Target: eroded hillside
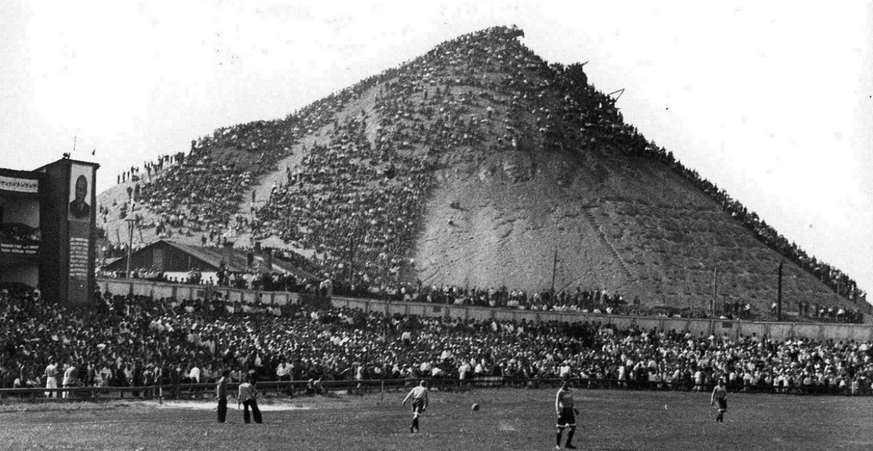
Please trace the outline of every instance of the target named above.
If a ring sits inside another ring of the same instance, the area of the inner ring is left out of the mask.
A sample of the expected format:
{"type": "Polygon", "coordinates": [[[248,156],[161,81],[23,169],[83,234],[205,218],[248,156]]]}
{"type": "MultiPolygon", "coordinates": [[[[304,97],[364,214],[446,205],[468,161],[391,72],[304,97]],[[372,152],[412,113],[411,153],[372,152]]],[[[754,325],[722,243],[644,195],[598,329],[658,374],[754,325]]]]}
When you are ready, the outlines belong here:
{"type": "Polygon", "coordinates": [[[851,304],[811,274],[820,264],[791,247],[781,254],[773,250],[786,240],[747,218],[754,214],[736,209],[721,191],[679,163],[624,122],[612,99],[590,85],[581,65],[549,65],[520,43],[523,33],[515,28],[495,27],[445,42],[426,54],[311,105],[283,119],[225,128],[197,142],[186,161],[142,186],[145,222],[157,230],[171,217],[184,217],[182,234],[192,241],[209,232],[211,242],[224,235],[241,244],[257,240],[299,251],[338,281],[376,286],[404,284],[542,290],[554,286],[556,290],[605,289],[631,299],[638,296],[645,305],[704,306],[718,293],[718,302],[750,302],[762,312],[776,299],[778,262],[785,261],[784,294],[788,303],[851,304]]]}

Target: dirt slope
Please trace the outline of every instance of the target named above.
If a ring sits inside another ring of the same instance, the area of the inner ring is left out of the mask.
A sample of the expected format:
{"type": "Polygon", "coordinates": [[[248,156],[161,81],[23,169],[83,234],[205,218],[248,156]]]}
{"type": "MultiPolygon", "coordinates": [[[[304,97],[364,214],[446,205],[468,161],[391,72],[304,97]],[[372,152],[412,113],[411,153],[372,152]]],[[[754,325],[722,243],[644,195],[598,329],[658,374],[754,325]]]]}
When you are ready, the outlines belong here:
{"type": "MultiPolygon", "coordinates": [[[[285,119],[224,129],[201,141],[196,153],[200,165],[181,165],[173,176],[176,181],[194,173],[204,183],[189,186],[193,199],[214,199],[217,191],[233,205],[229,210],[216,203],[197,205],[199,225],[182,230],[181,236],[196,242],[205,230],[223,227],[235,212],[258,220],[262,226],[254,232],[235,230],[240,245],[256,240],[301,251],[340,281],[367,281],[373,285],[401,282],[488,288],[503,286],[531,291],[549,289],[580,289],[604,289],[631,299],[637,295],[646,305],[707,306],[717,289],[718,302],[749,302],[762,312],[776,299],[776,270],[783,257],[769,248],[667,156],[624,121],[610,99],[589,84],[581,66],[549,65],[520,43],[521,30],[498,27],[450,40],[423,56],[316,103],[285,119]],[[212,156],[234,146],[247,153],[246,167],[253,179],[228,186],[208,177],[222,156],[212,156]],[[388,165],[397,172],[396,178],[381,177],[388,165]],[[248,215],[253,191],[257,215],[248,215]],[[275,182],[282,195],[269,198],[275,182]],[[199,185],[209,185],[208,193],[198,193],[199,185]],[[292,183],[287,174],[300,174],[292,183]]],[[[785,264],[784,293],[791,310],[798,301],[854,307],[790,260],[785,264]]],[[[151,196],[143,213],[149,221],[158,221],[161,214],[192,210],[184,199],[151,196]]],[[[121,196],[121,186],[100,195],[101,205],[107,205],[121,196]]],[[[108,223],[109,230],[122,226],[117,217],[108,223]]],[[[155,237],[144,232],[146,242],[155,237]]]]}

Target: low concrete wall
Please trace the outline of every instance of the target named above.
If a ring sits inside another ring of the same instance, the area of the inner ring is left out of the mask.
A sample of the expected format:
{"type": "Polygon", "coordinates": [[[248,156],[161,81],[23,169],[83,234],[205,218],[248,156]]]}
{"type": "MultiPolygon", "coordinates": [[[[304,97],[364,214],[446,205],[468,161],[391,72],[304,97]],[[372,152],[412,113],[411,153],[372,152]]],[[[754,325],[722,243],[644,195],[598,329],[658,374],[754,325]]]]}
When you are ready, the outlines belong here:
{"type": "MultiPolygon", "coordinates": [[[[614,325],[622,330],[635,325],[645,329],[673,330],[689,332],[694,336],[723,336],[735,339],[746,336],[767,336],[776,340],[802,339],[846,341],[873,341],[873,325],[866,324],[818,323],[788,323],[680,318],[625,316],[572,312],[536,311],[455,305],[413,303],[343,297],[332,297],[331,306],[358,309],[368,312],[379,312],[389,316],[395,314],[437,317],[443,316],[467,320],[532,321],[584,322],[588,321],[614,325]]],[[[263,304],[280,306],[300,303],[300,298],[297,293],[281,292],[262,292],[222,287],[175,284],[133,279],[97,279],[100,290],[121,294],[132,293],[153,298],[175,297],[179,299],[202,298],[216,295],[233,302],[254,303],[259,297],[263,304]]]]}
{"type": "Polygon", "coordinates": [[[707,336],[712,335],[731,338],[767,336],[775,340],[804,339],[844,341],[848,340],[863,341],[873,341],[873,326],[864,324],[798,323],[787,323],[710,319],[625,316],[572,312],[534,311],[467,306],[412,303],[340,297],[334,297],[330,300],[334,307],[356,308],[368,312],[372,311],[385,312],[389,314],[410,314],[435,317],[443,316],[464,319],[514,321],[553,321],[574,323],[588,321],[614,325],[620,329],[636,326],[646,329],[673,330],[689,332],[694,336],[707,336]]]}
{"type": "Polygon", "coordinates": [[[247,304],[253,304],[260,298],[262,304],[283,306],[289,303],[294,304],[299,303],[299,297],[297,293],[283,292],[264,292],[216,286],[175,284],[133,279],[98,279],[97,283],[101,291],[108,291],[115,294],[131,294],[145,296],[153,299],[168,298],[186,299],[203,298],[210,296],[226,299],[231,302],[241,302],[247,304]]]}

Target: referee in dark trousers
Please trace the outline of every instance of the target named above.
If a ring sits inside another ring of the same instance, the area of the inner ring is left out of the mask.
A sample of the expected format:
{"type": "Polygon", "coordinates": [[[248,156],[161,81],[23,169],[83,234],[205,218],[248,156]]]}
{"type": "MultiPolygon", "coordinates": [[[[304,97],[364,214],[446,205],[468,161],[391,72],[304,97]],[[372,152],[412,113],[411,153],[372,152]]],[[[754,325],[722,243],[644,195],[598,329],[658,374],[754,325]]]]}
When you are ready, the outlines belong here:
{"type": "Polygon", "coordinates": [[[216,397],[218,401],[218,405],[217,409],[218,415],[218,423],[224,423],[226,419],[227,407],[227,390],[228,378],[230,371],[226,369],[223,369],[221,374],[222,376],[217,384],[216,391],[216,397]]]}

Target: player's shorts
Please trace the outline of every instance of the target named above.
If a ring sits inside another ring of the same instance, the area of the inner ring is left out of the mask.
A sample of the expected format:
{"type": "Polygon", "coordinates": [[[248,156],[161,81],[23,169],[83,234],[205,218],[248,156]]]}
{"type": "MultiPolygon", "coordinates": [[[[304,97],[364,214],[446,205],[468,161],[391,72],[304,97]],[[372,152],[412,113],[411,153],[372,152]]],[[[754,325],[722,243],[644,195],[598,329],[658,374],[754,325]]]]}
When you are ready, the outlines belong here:
{"type": "Polygon", "coordinates": [[[718,408],[719,410],[726,411],[727,409],[727,403],[726,398],[720,398],[716,400],[718,404],[718,408]]]}
{"type": "Polygon", "coordinates": [[[575,427],[576,425],[575,413],[573,408],[563,408],[558,416],[556,425],[558,428],[565,427],[575,427]]]}
{"type": "Polygon", "coordinates": [[[423,411],[424,407],[424,403],[423,399],[414,399],[412,402],[412,412],[415,413],[421,414],[423,411]]]}

